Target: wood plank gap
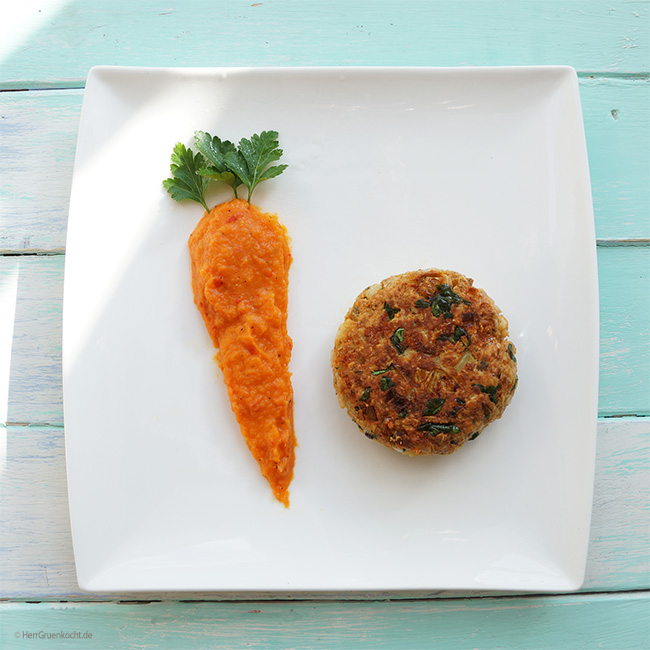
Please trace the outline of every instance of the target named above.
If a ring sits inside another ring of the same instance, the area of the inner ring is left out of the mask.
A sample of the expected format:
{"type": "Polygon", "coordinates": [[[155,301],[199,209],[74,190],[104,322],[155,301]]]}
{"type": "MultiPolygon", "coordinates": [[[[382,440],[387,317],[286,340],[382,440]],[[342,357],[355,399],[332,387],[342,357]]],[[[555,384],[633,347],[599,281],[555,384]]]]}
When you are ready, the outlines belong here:
{"type": "Polygon", "coordinates": [[[22,604],[33,605],[58,603],[76,605],[89,605],[110,604],[132,606],[145,606],[155,604],[183,604],[192,605],[209,604],[220,605],[229,604],[245,606],[251,604],[266,606],[282,603],[317,605],[331,605],[354,602],[365,603],[381,602],[398,604],[411,603],[456,603],[461,600],[510,600],[515,599],[528,600],[544,598],[552,598],[554,602],[560,599],[569,599],[579,597],[591,598],[606,597],[617,599],[644,598],[650,595],[650,590],[622,590],[620,591],[569,592],[556,592],[514,593],[495,594],[488,592],[484,594],[469,594],[456,597],[396,597],[384,596],[373,598],[352,598],[342,591],[340,599],[296,598],[250,599],[208,599],[204,597],[194,599],[189,598],[133,599],[116,598],[94,599],[78,599],[44,598],[40,599],[0,598],[0,604],[22,604]]]}
{"type": "Polygon", "coordinates": [[[86,77],[79,79],[74,79],[69,82],[59,80],[51,82],[43,82],[28,80],[0,83],[0,92],[14,92],[37,91],[66,90],[78,90],[85,89],[86,77]]]}
{"type": "Polygon", "coordinates": [[[0,249],[0,256],[14,257],[17,256],[25,257],[30,256],[56,256],[65,254],[65,248],[45,249],[39,249],[0,249]]]}
{"type": "MultiPolygon", "coordinates": [[[[32,256],[50,256],[65,255],[65,248],[61,247],[62,248],[48,249],[33,248],[27,249],[0,249],[0,256],[19,256],[23,257],[32,256]]],[[[638,239],[597,239],[596,244],[600,247],[646,247],[650,246],[650,238],[640,238],[638,239]]]]}
{"type": "Polygon", "coordinates": [[[85,87],[85,83],[80,85],[66,86],[55,86],[57,85],[42,87],[37,87],[31,88],[27,87],[13,88],[4,88],[0,87],[0,93],[28,92],[33,93],[56,91],[70,91],[83,90],[85,87]]]}
{"type": "Polygon", "coordinates": [[[640,420],[648,418],[650,416],[643,414],[627,414],[617,414],[605,415],[599,416],[599,419],[613,419],[630,418],[640,420]]]}
{"type": "MultiPolygon", "coordinates": [[[[85,78],[73,79],[67,82],[62,80],[57,80],[50,82],[43,82],[27,80],[11,82],[0,83],[0,92],[48,91],[53,90],[85,90],[86,78],[85,78]]],[[[650,72],[623,72],[601,71],[591,71],[577,70],[577,75],[579,79],[602,79],[640,81],[646,81],[650,80],[650,72]]],[[[309,67],[331,67],[317,65],[309,67]]],[[[282,66],[262,66],[265,67],[284,67],[282,66]]],[[[461,68],[470,66],[451,66],[461,68]]],[[[347,67],[345,66],[331,66],[334,67],[347,67]]]]}
{"type": "Polygon", "coordinates": [[[619,72],[597,71],[577,71],[577,75],[579,79],[606,79],[629,80],[635,80],[646,81],[650,80],[650,73],[646,72],[619,72]]]}
{"type": "Polygon", "coordinates": [[[27,428],[43,430],[64,430],[64,423],[31,422],[9,421],[7,422],[0,422],[0,429],[3,428],[7,429],[12,427],[19,428],[27,428]]]}
{"type": "Polygon", "coordinates": [[[597,246],[606,247],[615,247],[634,246],[645,247],[650,246],[650,238],[640,238],[636,239],[596,239],[597,246]]]}

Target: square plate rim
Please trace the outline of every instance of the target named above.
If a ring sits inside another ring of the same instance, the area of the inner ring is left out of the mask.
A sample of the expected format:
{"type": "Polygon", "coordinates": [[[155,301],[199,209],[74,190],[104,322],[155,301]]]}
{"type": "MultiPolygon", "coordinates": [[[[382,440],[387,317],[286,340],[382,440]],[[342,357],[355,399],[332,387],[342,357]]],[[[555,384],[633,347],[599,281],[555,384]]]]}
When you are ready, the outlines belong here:
{"type": "MultiPolygon", "coordinates": [[[[577,91],[577,72],[573,67],[566,65],[520,65],[498,66],[324,66],[246,66],[242,67],[224,66],[145,66],[97,65],[89,68],[88,81],[103,73],[118,74],[166,73],[184,75],[199,75],[208,77],[213,74],[252,72],[258,74],[289,74],[295,72],[319,74],[334,73],[357,74],[370,74],[395,73],[406,71],[424,74],[440,74],[491,73],[502,74],[528,72],[556,72],[572,77],[577,91]]],[[[578,96],[576,104],[582,128],[585,159],[587,158],[581,103],[578,96]]],[[[71,487],[68,460],[68,435],[65,436],[68,491],[71,487]]],[[[583,567],[581,580],[570,585],[567,590],[580,589],[587,568],[583,567]]],[[[595,279],[595,301],[592,305],[598,315],[598,303],[597,268],[595,279]]],[[[391,594],[403,593],[407,594],[422,591],[407,589],[389,589],[391,594]]],[[[262,592],[279,595],[297,592],[273,589],[262,592]]],[[[317,597],[330,590],[314,590],[300,591],[301,594],[312,593],[317,597]]],[[[80,132],[84,123],[84,108],[87,96],[85,92],[79,128],[80,132]]],[[[85,587],[79,582],[83,590],[96,593],[106,592],[108,590],[85,587]]],[[[164,590],[179,593],[191,591],[183,588],[169,587],[164,590]]],[[[253,589],[243,588],[241,594],[259,593],[253,589]]],[[[386,590],[373,591],[362,588],[358,592],[370,593],[379,593],[386,590]]],[[[347,589],[335,593],[343,593],[356,594],[356,590],[347,589]]],[[[128,590],[136,592],[151,592],[150,588],[128,590]]],[[[210,594],[223,592],[221,588],[209,589],[210,594]]],[[[596,240],[593,236],[593,260],[595,261],[596,240]]],[[[593,495],[593,481],[594,471],[588,492],[593,495]]],[[[65,409],[65,365],[64,367],[64,413],[65,409]]],[[[592,439],[595,451],[596,434],[594,430],[592,439]]],[[[73,181],[76,173],[76,160],[72,175],[73,181]]],[[[449,591],[463,591],[464,589],[450,588],[449,591]]],[[[65,330],[65,298],[64,300],[64,332],[65,330]]],[[[591,466],[595,467],[595,452],[591,466]]],[[[472,586],[471,591],[482,591],[472,586]]],[[[598,381],[596,377],[596,401],[598,381]]],[[[543,588],[534,591],[548,591],[543,588]]],[[[593,207],[591,213],[593,226],[593,207]]],[[[73,528],[73,547],[75,537],[73,528]]],[[[76,151],[80,150],[78,142],[76,151]]],[[[522,588],[522,592],[530,591],[522,588]]],[[[587,166],[587,181],[589,171],[587,166]]],[[[514,592],[519,592],[515,587],[514,592]]]]}

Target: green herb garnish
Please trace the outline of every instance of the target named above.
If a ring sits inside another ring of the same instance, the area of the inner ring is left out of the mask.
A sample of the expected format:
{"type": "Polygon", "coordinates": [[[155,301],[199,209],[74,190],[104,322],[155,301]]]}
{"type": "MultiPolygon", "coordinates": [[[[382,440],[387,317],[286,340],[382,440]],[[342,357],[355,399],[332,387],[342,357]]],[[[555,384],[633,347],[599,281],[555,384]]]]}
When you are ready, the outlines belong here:
{"type": "Polygon", "coordinates": [[[365,387],[363,392],[360,398],[360,401],[366,401],[368,400],[370,396],[371,388],[369,387],[365,387]]]}
{"type": "Polygon", "coordinates": [[[418,426],[418,430],[424,431],[437,434],[440,433],[460,433],[460,428],[456,425],[449,423],[432,423],[428,422],[422,424],[418,426]]]}
{"type": "Polygon", "coordinates": [[[438,340],[445,341],[450,341],[455,344],[464,338],[466,339],[465,348],[469,347],[471,344],[471,337],[464,328],[456,325],[454,331],[452,335],[442,334],[438,337],[438,340]]]}
{"type": "Polygon", "coordinates": [[[444,317],[449,317],[451,314],[451,305],[462,303],[469,305],[470,303],[466,300],[462,298],[447,284],[437,285],[438,291],[432,299],[431,309],[433,314],[437,317],[441,312],[444,317]]]}
{"type": "Polygon", "coordinates": [[[431,416],[435,415],[440,412],[445,402],[445,398],[435,398],[427,401],[425,409],[422,413],[423,416],[431,416]]]}
{"type": "Polygon", "coordinates": [[[514,349],[512,343],[509,343],[507,347],[507,350],[510,357],[513,362],[516,362],[516,357],[514,353],[514,349]]]}
{"type": "Polygon", "coordinates": [[[446,318],[452,318],[451,308],[453,304],[458,304],[462,303],[467,305],[471,304],[467,300],[458,295],[448,284],[441,284],[436,286],[437,291],[430,300],[418,299],[414,305],[418,308],[423,308],[430,307],[433,315],[437,317],[441,315],[446,318]]]}
{"type": "Polygon", "coordinates": [[[195,131],[195,145],[201,155],[202,154],[207,164],[198,170],[198,173],[213,181],[224,182],[232,187],[236,198],[237,198],[237,186],[240,182],[235,175],[229,168],[226,158],[227,154],[236,152],[236,146],[230,141],[222,141],[216,136],[212,136],[208,133],[201,131],[195,131]]]}
{"type": "Polygon", "coordinates": [[[471,434],[468,439],[470,441],[474,440],[479,436],[480,432],[478,431],[471,434]]]}
{"type": "Polygon", "coordinates": [[[394,382],[391,378],[387,377],[382,377],[379,384],[380,389],[384,391],[395,386],[394,382]]]}
{"type": "Polygon", "coordinates": [[[390,341],[395,348],[397,350],[398,354],[402,354],[409,347],[404,344],[404,328],[398,328],[389,338],[390,341]]]}
{"type": "Polygon", "coordinates": [[[250,139],[242,138],[237,147],[230,141],[220,139],[202,131],[195,131],[195,143],[198,155],[181,143],[177,143],[172,154],[171,177],[163,181],[163,185],[173,198],[178,201],[186,199],[194,200],[208,210],[204,196],[205,190],[211,182],[222,182],[231,186],[237,199],[237,186],[244,184],[248,190],[248,202],[251,202],[253,191],[260,182],[278,176],[288,167],[284,164],[271,165],[282,156],[283,151],[279,147],[277,131],[266,131],[253,135],[250,139]]]}
{"type": "Polygon", "coordinates": [[[380,375],[385,373],[393,369],[394,368],[392,363],[389,363],[388,366],[382,369],[379,369],[371,371],[371,374],[374,376],[380,375]]]}
{"type": "Polygon", "coordinates": [[[388,317],[389,321],[393,320],[396,314],[400,312],[402,310],[399,308],[395,308],[390,305],[386,302],[385,302],[383,306],[384,309],[388,317]]]}
{"type": "Polygon", "coordinates": [[[163,181],[163,185],[174,200],[179,201],[187,199],[200,203],[205,209],[209,211],[204,198],[204,193],[211,179],[200,174],[198,170],[205,165],[202,155],[195,153],[181,143],[176,143],[171,158],[172,162],[170,169],[172,176],[163,181]]]}
{"type": "Polygon", "coordinates": [[[250,140],[243,138],[239,141],[239,146],[236,152],[226,152],[225,160],[230,171],[234,173],[249,190],[248,198],[249,204],[254,189],[260,182],[277,176],[283,172],[287,165],[283,164],[270,166],[272,162],[279,160],[283,152],[279,147],[278,139],[278,133],[274,131],[265,131],[257,135],[253,135],[250,140]]]}
{"type": "Polygon", "coordinates": [[[497,405],[498,402],[497,393],[498,385],[494,386],[487,386],[480,384],[475,384],[479,389],[482,392],[488,395],[490,399],[490,401],[497,405]]]}

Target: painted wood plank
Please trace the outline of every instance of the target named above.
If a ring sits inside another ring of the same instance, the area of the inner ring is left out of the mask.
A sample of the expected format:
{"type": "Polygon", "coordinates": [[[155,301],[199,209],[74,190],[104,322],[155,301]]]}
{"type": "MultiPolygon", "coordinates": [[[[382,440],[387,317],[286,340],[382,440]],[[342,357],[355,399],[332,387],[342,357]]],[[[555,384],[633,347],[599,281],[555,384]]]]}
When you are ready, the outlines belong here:
{"type": "Polygon", "coordinates": [[[598,250],[598,261],[600,292],[600,317],[601,321],[599,411],[601,415],[633,414],[640,415],[650,415],[650,246],[613,247],[601,246],[598,250]]]}
{"type": "Polygon", "coordinates": [[[597,239],[632,238],[650,238],[650,122],[650,80],[629,81],[619,79],[593,78],[580,80],[580,90],[589,160],[596,231],[597,239]]]}
{"type": "Polygon", "coordinates": [[[488,3],[477,0],[462,0],[451,3],[405,0],[396,11],[392,2],[333,0],[329,2],[280,0],[231,0],[227,4],[192,0],[167,7],[154,0],[105,2],[78,0],[50,2],[45,11],[35,2],[27,29],[7,28],[0,78],[0,87],[21,88],[82,84],[89,68],[95,64],[232,66],[323,65],[476,65],[569,64],[580,70],[626,73],[649,72],[648,3],[619,0],[546,0],[542,3],[503,0],[488,3]]]}
{"type": "Polygon", "coordinates": [[[78,125],[83,95],[82,91],[0,93],[0,176],[3,180],[0,189],[0,250],[64,249],[70,191],[76,145],[78,125]]]}
{"type": "Polygon", "coordinates": [[[613,418],[600,420],[598,427],[597,452],[592,517],[586,575],[583,589],[591,591],[610,589],[613,584],[637,585],[629,588],[650,588],[650,418],[623,419],[613,418]]]}
{"type": "MultiPolygon", "coordinates": [[[[0,176],[4,181],[0,189],[0,250],[60,250],[64,247],[72,170],[83,90],[0,93],[0,176]]],[[[647,107],[650,100],[650,81],[588,78],[579,80],[592,181],[597,237],[601,239],[650,238],[650,188],[650,127],[647,107]]]]}
{"type": "MultiPolygon", "coordinates": [[[[454,4],[414,0],[401,5],[399,17],[368,0],[356,3],[277,0],[219,3],[191,0],[167,10],[148,0],[139,3],[53,0],[29,6],[44,8],[45,20],[22,41],[17,30],[9,29],[10,38],[0,38],[0,88],[81,86],[92,63],[191,65],[391,64],[434,65],[569,63],[582,71],[581,87],[591,165],[598,236],[606,240],[647,237],[648,220],[647,147],[648,2],[555,0],[539,3],[461,1],[454,4]],[[630,90],[634,111],[620,104],[630,90]],[[216,23],[220,38],[213,38],[216,23]]],[[[56,647],[119,648],[253,647],[466,648],[648,648],[648,594],[631,594],[374,603],[156,603],[152,605],[105,603],[1,603],[0,647],[21,648],[30,643],[56,647]],[[27,639],[21,632],[90,630],[93,640],[27,639]]],[[[15,588],[14,576],[28,577],[24,596],[66,597],[66,585],[75,588],[67,515],[62,427],[0,427],[0,456],[0,485],[3,496],[0,539],[0,597],[15,588]]],[[[601,420],[587,589],[648,589],[647,491],[648,419],[601,420]]],[[[71,113],[62,103],[50,116],[20,93],[22,105],[30,107],[42,132],[32,131],[29,147],[17,146],[0,159],[0,176],[14,185],[0,199],[0,250],[63,249],[67,198],[81,92],[71,113]],[[27,159],[43,177],[37,184],[26,167],[11,177],[12,167],[27,159]],[[3,205],[18,195],[18,210],[7,221],[3,205]]],[[[0,314],[14,328],[10,390],[15,421],[21,413],[49,423],[60,409],[60,342],[61,268],[42,266],[41,259],[0,258],[0,291],[16,288],[16,315],[0,314]],[[29,322],[32,307],[37,319],[29,322]]],[[[638,398],[648,385],[637,381],[646,369],[637,323],[645,324],[647,301],[636,296],[647,290],[646,258],[626,247],[619,253],[600,250],[601,296],[612,300],[600,309],[604,319],[601,400],[617,414],[647,410],[647,398],[638,398]]],[[[8,141],[0,130],[0,147],[8,141]]],[[[0,129],[5,117],[0,103],[0,129]]]]}
{"type": "Polygon", "coordinates": [[[62,255],[48,256],[0,256],[0,288],[5,283],[15,300],[13,315],[9,311],[0,314],[0,319],[6,319],[13,316],[13,330],[8,388],[8,396],[0,396],[7,401],[6,420],[16,423],[54,423],[59,424],[63,423],[61,346],[62,326],[62,304],[64,259],[62,255]]]}
{"type": "Polygon", "coordinates": [[[20,591],[24,597],[61,593],[79,593],[74,566],[67,495],[67,480],[63,428],[1,427],[0,434],[3,443],[0,447],[3,468],[0,478],[2,505],[0,512],[0,563],[3,569],[0,573],[0,593],[10,597],[18,595],[17,585],[22,584],[20,591]]]}
{"type": "MultiPolygon", "coordinates": [[[[76,582],[68,510],[63,427],[19,427],[11,426],[0,430],[5,437],[5,458],[1,459],[0,490],[3,496],[0,514],[0,566],[7,568],[0,573],[0,598],[29,599],[101,599],[81,592],[76,582]]],[[[598,429],[597,460],[591,533],[584,592],[646,589],[650,587],[649,561],[650,545],[647,533],[650,523],[650,498],[648,480],[650,465],[650,419],[631,418],[601,420],[598,429]]],[[[162,599],[178,599],[180,594],[106,594],[101,598],[162,599]]],[[[234,594],[191,593],[180,597],[194,599],[237,598],[234,594]]],[[[459,596],[475,594],[438,592],[429,596],[459,596]]],[[[343,598],[346,594],[333,593],[318,595],[322,598],[343,598]]],[[[246,599],[268,598],[268,594],[251,594],[246,599]]]]}
{"type": "MultiPolygon", "coordinates": [[[[64,255],[49,256],[0,256],[0,278],[13,283],[11,289],[15,294],[15,313],[5,312],[0,318],[13,319],[13,337],[7,413],[9,423],[63,424],[61,356],[62,297],[63,287],[64,255]]],[[[650,415],[650,392],[648,383],[650,376],[650,324],[650,246],[599,246],[598,253],[600,284],[601,339],[600,364],[599,415],[650,415]]]]}
{"type": "Polygon", "coordinates": [[[312,650],[343,648],[363,650],[422,648],[453,650],[475,649],[576,650],[583,649],[638,650],[649,647],[648,594],[615,595],[569,596],[551,598],[475,599],[470,601],[309,603],[303,602],[267,603],[197,603],[101,604],[17,603],[0,605],[4,621],[0,639],[5,650],[19,649],[45,642],[50,649],[82,647],[86,650],[136,648],[175,650],[191,647],[196,650],[218,648],[229,650],[244,648],[264,649],[297,648],[312,650]],[[60,637],[77,633],[78,637],[72,640],[60,637]],[[47,633],[60,635],[48,639],[47,633]]]}

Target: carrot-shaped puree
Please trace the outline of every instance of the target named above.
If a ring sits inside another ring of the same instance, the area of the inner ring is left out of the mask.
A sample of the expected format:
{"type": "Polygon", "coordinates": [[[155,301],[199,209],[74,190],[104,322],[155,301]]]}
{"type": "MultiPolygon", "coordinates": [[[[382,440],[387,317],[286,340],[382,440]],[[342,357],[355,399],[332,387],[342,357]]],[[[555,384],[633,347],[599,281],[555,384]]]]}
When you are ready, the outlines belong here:
{"type": "Polygon", "coordinates": [[[274,214],[266,214],[249,202],[256,183],[280,174],[287,165],[268,166],[280,157],[276,132],[264,132],[240,143],[238,147],[198,131],[195,140],[199,155],[177,143],[172,156],[172,176],[163,183],[174,199],[192,199],[202,204],[207,211],[189,238],[192,287],[195,301],[217,350],[216,359],[223,373],[233,411],[247,445],[278,501],[289,507],[289,488],[293,475],[296,442],[293,424],[293,393],[288,366],[293,344],[287,332],[288,274],[292,258],[286,229],[274,214]],[[242,184],[248,187],[248,201],[237,198],[209,209],[205,202],[204,193],[208,183],[213,180],[229,183],[237,196],[237,187],[242,184]]]}
{"type": "Polygon", "coordinates": [[[295,439],[293,427],[293,394],[288,366],[292,345],[287,329],[288,274],[291,258],[286,229],[274,215],[265,214],[243,200],[236,199],[215,207],[203,217],[189,239],[194,299],[218,352],[216,358],[223,373],[231,404],[249,449],[259,464],[262,474],[269,482],[277,499],[288,506],[288,489],[293,473],[295,439]]]}

